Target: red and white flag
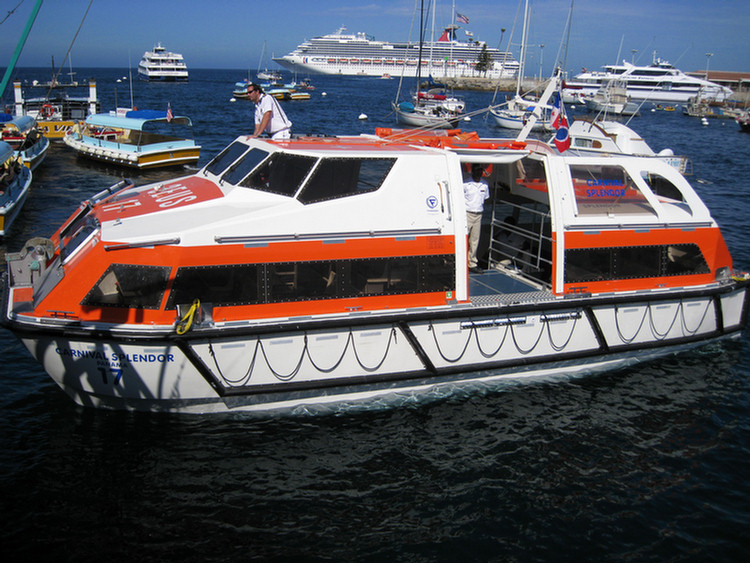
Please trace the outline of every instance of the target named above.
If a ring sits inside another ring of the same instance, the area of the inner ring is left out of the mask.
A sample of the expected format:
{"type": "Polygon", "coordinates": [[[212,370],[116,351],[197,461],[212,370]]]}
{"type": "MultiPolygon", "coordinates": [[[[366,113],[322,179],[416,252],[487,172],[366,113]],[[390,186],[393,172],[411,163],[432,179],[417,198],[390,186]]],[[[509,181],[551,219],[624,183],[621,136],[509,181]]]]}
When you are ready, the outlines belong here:
{"type": "Polygon", "coordinates": [[[173,117],[173,114],[171,109],[171,105],[172,104],[168,103],[168,108],[166,114],[166,120],[168,123],[172,121],[173,117]]]}

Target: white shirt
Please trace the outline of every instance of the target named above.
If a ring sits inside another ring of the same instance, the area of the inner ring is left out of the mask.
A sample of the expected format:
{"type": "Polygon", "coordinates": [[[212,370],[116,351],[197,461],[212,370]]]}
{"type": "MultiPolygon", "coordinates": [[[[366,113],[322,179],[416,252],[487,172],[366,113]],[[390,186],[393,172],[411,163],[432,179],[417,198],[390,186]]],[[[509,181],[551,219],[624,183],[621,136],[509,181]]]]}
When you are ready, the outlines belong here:
{"type": "Polygon", "coordinates": [[[484,201],[489,198],[489,189],[487,183],[483,180],[476,182],[472,181],[468,181],[463,184],[464,193],[466,204],[466,209],[468,212],[479,213],[483,212],[484,201]]]}
{"type": "Polygon", "coordinates": [[[263,116],[266,112],[271,112],[271,118],[265,130],[272,137],[279,132],[283,130],[289,130],[292,124],[285,114],[281,107],[272,95],[262,94],[255,108],[255,125],[261,123],[263,116]]]}

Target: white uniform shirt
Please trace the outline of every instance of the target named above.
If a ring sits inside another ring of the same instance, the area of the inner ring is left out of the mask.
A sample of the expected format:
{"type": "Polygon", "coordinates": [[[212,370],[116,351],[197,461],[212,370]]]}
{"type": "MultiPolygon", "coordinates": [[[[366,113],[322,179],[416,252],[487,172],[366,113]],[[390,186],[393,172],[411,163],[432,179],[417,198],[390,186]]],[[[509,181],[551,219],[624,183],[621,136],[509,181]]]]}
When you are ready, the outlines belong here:
{"type": "Polygon", "coordinates": [[[272,137],[280,131],[290,129],[292,124],[274,97],[268,94],[262,94],[255,108],[255,125],[261,123],[263,116],[266,112],[271,111],[271,118],[264,132],[268,133],[272,137]]]}
{"type": "Polygon", "coordinates": [[[480,182],[468,181],[463,184],[464,193],[466,202],[466,209],[468,212],[479,213],[483,212],[484,201],[489,198],[489,189],[487,184],[483,179],[480,182]]]}

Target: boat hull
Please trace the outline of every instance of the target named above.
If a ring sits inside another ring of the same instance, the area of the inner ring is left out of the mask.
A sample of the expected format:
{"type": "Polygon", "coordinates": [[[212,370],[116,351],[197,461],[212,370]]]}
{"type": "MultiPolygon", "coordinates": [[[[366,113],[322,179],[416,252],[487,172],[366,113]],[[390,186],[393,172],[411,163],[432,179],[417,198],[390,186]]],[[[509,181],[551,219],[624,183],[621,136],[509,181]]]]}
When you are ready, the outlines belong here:
{"type": "Polygon", "coordinates": [[[14,193],[12,194],[10,199],[5,198],[5,194],[3,194],[3,200],[0,200],[0,238],[5,236],[24,205],[29,193],[32,175],[29,169],[23,169],[17,184],[12,188],[14,193]]]}
{"type": "Polygon", "coordinates": [[[612,114],[612,115],[633,116],[639,114],[639,105],[633,102],[617,103],[619,102],[603,102],[592,99],[586,99],[585,104],[589,112],[612,114]]]}
{"type": "Polygon", "coordinates": [[[200,323],[183,335],[163,332],[86,330],[79,325],[54,328],[11,321],[9,326],[57,383],[79,405],[130,410],[184,412],[254,411],[259,412],[301,409],[416,396],[458,386],[486,385],[525,378],[580,375],[615,369],[739,334],[747,319],[747,284],[715,287],[698,292],[672,292],[661,296],[589,297],[513,305],[454,306],[430,312],[400,313],[275,323],[256,326],[220,326],[200,323]]]}
{"type": "Polygon", "coordinates": [[[194,165],[199,161],[200,146],[177,147],[154,150],[123,150],[110,146],[99,146],[76,139],[74,135],[67,135],[63,140],[67,145],[75,150],[78,155],[101,162],[137,169],[145,169],[189,165],[194,165]]]}
{"type": "Polygon", "coordinates": [[[47,139],[60,139],[64,138],[66,134],[73,131],[73,128],[77,122],[73,120],[50,120],[46,121],[42,120],[43,121],[37,121],[38,128],[44,135],[47,139]]]}
{"type": "MultiPolygon", "coordinates": [[[[509,110],[500,110],[491,112],[497,126],[508,129],[519,130],[525,128],[530,112],[521,112],[509,110]]],[[[537,120],[531,130],[534,131],[551,131],[552,129],[548,121],[542,120],[537,120]]]]}
{"type": "Polygon", "coordinates": [[[394,111],[398,123],[412,127],[420,128],[425,127],[429,128],[450,129],[457,128],[462,120],[462,116],[456,116],[448,117],[436,115],[428,111],[404,111],[394,104],[394,111]]]}

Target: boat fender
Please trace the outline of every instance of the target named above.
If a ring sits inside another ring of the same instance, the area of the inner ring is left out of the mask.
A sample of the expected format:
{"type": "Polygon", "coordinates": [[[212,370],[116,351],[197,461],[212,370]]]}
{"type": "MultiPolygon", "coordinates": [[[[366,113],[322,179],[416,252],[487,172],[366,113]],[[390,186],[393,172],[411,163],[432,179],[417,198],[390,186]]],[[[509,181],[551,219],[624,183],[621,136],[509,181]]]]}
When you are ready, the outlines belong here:
{"type": "Polygon", "coordinates": [[[48,104],[44,104],[41,109],[40,113],[43,118],[48,118],[52,116],[54,112],[54,109],[52,105],[48,104]]]}
{"type": "Polygon", "coordinates": [[[193,302],[187,313],[182,317],[178,323],[176,328],[176,332],[178,335],[182,335],[186,333],[191,327],[193,322],[196,311],[200,309],[200,300],[196,298],[193,302]]]}

